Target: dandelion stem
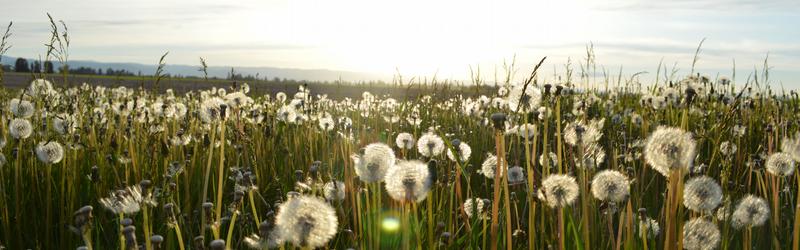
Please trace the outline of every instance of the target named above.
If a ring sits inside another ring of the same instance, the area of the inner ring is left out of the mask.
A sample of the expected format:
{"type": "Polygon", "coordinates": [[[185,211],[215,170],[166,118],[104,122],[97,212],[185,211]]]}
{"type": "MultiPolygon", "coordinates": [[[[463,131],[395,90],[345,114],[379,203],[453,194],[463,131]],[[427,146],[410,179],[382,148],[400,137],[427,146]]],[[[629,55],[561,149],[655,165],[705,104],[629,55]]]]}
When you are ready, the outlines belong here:
{"type": "Polygon", "coordinates": [[[225,139],[225,133],[226,129],[225,124],[225,118],[223,117],[220,123],[220,148],[219,152],[220,156],[218,169],[218,173],[217,198],[215,206],[216,210],[216,223],[221,223],[222,209],[223,206],[222,201],[224,186],[223,187],[224,176],[224,172],[225,150],[224,152],[226,142],[225,139]]]}

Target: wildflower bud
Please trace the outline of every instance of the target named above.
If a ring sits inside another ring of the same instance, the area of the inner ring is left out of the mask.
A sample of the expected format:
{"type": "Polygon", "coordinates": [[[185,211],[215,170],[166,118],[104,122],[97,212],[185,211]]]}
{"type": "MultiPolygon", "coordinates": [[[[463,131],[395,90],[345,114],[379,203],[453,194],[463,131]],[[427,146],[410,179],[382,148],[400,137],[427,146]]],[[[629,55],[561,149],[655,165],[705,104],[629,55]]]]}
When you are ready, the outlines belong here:
{"type": "Polygon", "coordinates": [[[239,201],[243,198],[245,194],[244,191],[240,190],[236,190],[234,193],[234,202],[238,202],[239,201]]]}
{"type": "Polygon", "coordinates": [[[93,207],[89,205],[88,205],[81,208],[74,213],[74,225],[76,228],[83,229],[84,226],[88,224],[92,217],[91,213],[93,209],[93,207]]]}
{"type": "Polygon", "coordinates": [[[91,168],[91,173],[90,178],[92,182],[98,182],[100,181],[100,177],[98,165],[97,167],[96,165],[91,168]]]}
{"type": "Polygon", "coordinates": [[[160,250],[161,248],[161,243],[162,243],[164,239],[163,236],[159,235],[152,235],[150,238],[152,249],[156,250],[160,250]]]}
{"type": "Polygon", "coordinates": [[[138,249],[138,245],[136,241],[135,228],[136,230],[135,226],[131,225],[127,226],[123,229],[123,233],[125,238],[126,249],[131,250],[136,250],[138,249]]]}
{"type": "Polygon", "coordinates": [[[428,170],[430,175],[429,176],[431,180],[431,183],[436,183],[436,182],[438,178],[437,174],[436,165],[437,164],[436,160],[430,160],[428,163],[428,170]]]}
{"type": "Polygon", "coordinates": [[[491,115],[491,119],[493,122],[494,127],[499,130],[503,128],[505,124],[504,124],[506,120],[506,115],[502,113],[495,113],[491,115]]]}
{"type": "Polygon", "coordinates": [[[145,179],[141,181],[140,184],[141,189],[144,191],[148,190],[152,183],[150,180],[145,179]]]}
{"type": "Polygon", "coordinates": [[[449,232],[444,232],[439,236],[441,237],[441,241],[445,243],[449,242],[450,236],[451,238],[451,233],[449,232]]]}
{"type": "Polygon", "coordinates": [[[455,139],[451,141],[451,143],[454,148],[458,148],[460,146],[461,142],[459,139],[455,139]]]}
{"type": "Polygon", "coordinates": [[[313,176],[315,177],[317,175],[319,168],[321,164],[321,162],[319,161],[315,161],[309,168],[309,173],[313,176]]]}
{"type": "Polygon", "coordinates": [[[212,215],[213,203],[209,202],[204,202],[202,205],[203,211],[203,215],[204,215],[206,219],[206,223],[209,223],[210,225],[213,216],[212,215]]]}
{"type": "Polygon", "coordinates": [[[303,175],[303,171],[298,169],[299,170],[295,170],[294,175],[295,173],[295,179],[299,181],[300,180],[302,180],[303,175]]]}
{"type": "Polygon", "coordinates": [[[204,245],[204,237],[202,236],[197,236],[193,239],[194,245],[197,249],[203,250],[204,248],[205,250],[204,245]]]}
{"type": "Polygon", "coordinates": [[[558,96],[562,94],[563,86],[559,85],[557,85],[556,88],[555,95],[558,96]]]}
{"type": "Polygon", "coordinates": [[[220,106],[219,104],[220,116],[220,117],[224,119],[226,116],[227,108],[228,108],[226,104],[221,104],[220,106]]]}
{"type": "Polygon", "coordinates": [[[126,226],[128,226],[133,225],[134,221],[130,218],[125,218],[121,221],[121,225],[125,227],[126,226]]]}
{"type": "Polygon", "coordinates": [[[550,84],[544,84],[544,88],[545,92],[544,90],[545,95],[548,95],[550,92],[551,87],[552,89],[552,85],[550,84]]]}
{"type": "Polygon", "coordinates": [[[163,206],[165,214],[170,217],[174,216],[174,203],[168,203],[163,206]]]}
{"type": "Polygon", "coordinates": [[[209,248],[212,250],[224,250],[225,248],[225,241],[220,239],[218,239],[213,241],[209,244],[209,248]]]}
{"type": "Polygon", "coordinates": [[[265,220],[260,223],[258,228],[259,232],[259,236],[260,236],[263,238],[265,238],[269,236],[270,231],[272,227],[269,221],[265,220]]]}
{"type": "Polygon", "coordinates": [[[647,212],[647,209],[645,208],[639,208],[638,211],[639,215],[643,217],[645,217],[647,212]]]}
{"type": "Polygon", "coordinates": [[[687,88],[685,91],[686,97],[686,101],[687,105],[689,105],[693,102],[694,98],[697,93],[696,92],[693,88],[687,88]]]}

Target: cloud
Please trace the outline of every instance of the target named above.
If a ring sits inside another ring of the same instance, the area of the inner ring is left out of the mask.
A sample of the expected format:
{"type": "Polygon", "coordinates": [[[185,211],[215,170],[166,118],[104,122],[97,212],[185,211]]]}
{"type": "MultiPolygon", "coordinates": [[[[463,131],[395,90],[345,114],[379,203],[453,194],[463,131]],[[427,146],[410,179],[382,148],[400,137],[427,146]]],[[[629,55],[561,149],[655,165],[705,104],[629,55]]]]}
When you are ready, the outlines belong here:
{"type": "Polygon", "coordinates": [[[699,11],[703,12],[716,11],[740,11],[744,10],[777,11],[797,11],[800,7],[800,1],[792,0],[774,0],[770,1],[756,0],[676,0],[660,1],[638,0],[618,0],[614,1],[605,1],[601,4],[595,4],[593,9],[611,11],[699,11]]]}

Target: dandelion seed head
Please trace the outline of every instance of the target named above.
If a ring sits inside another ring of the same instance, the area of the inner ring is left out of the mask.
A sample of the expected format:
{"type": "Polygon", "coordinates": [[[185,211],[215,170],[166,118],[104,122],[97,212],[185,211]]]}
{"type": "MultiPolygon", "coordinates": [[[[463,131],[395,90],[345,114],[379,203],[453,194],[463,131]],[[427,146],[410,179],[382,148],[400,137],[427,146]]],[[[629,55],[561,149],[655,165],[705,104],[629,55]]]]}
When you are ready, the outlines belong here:
{"type": "Polygon", "coordinates": [[[49,93],[53,90],[52,84],[50,81],[43,79],[34,79],[30,84],[26,90],[27,94],[33,97],[37,97],[48,94],[49,93]]]}
{"type": "Polygon", "coordinates": [[[17,98],[9,100],[9,109],[15,117],[24,118],[28,118],[32,117],[35,110],[34,105],[29,101],[25,100],[21,100],[17,98]]]}
{"type": "Polygon", "coordinates": [[[738,149],[737,145],[732,143],[729,141],[725,141],[720,144],[720,153],[725,156],[729,157],[736,153],[738,149]]]}
{"type": "Polygon", "coordinates": [[[469,159],[471,155],[472,151],[471,147],[466,143],[464,142],[460,142],[458,146],[457,146],[455,150],[453,150],[447,149],[446,153],[448,158],[452,161],[467,162],[469,159]],[[456,160],[456,156],[452,152],[455,151],[458,156],[456,160]]]}
{"type": "Polygon", "coordinates": [[[672,171],[685,171],[691,168],[694,160],[696,144],[690,133],[677,128],[665,127],[661,126],[654,131],[647,140],[644,150],[645,161],[654,169],[663,175],[668,177],[672,171]]]}
{"type": "MultiPolygon", "coordinates": [[[[481,164],[481,169],[477,172],[485,176],[490,179],[494,179],[496,175],[496,171],[495,171],[497,168],[498,158],[494,155],[488,152],[487,157],[481,164]]],[[[500,176],[504,173],[503,169],[500,170],[500,176]]]]}
{"type": "Polygon", "coordinates": [[[280,233],[282,239],[297,246],[316,248],[326,245],[331,238],[337,233],[338,221],[335,210],[326,202],[314,196],[300,196],[288,200],[281,204],[275,217],[275,224],[280,233]]]}
{"type": "Polygon", "coordinates": [[[103,205],[108,210],[116,214],[124,213],[125,214],[133,214],[138,212],[141,208],[141,206],[153,206],[157,205],[156,201],[153,199],[152,194],[149,193],[145,195],[142,192],[140,185],[135,185],[122,189],[111,192],[110,196],[105,198],[100,199],[99,203],[103,205]]]}
{"type": "Polygon", "coordinates": [[[533,85],[517,84],[509,91],[507,98],[507,103],[510,111],[530,111],[538,109],[541,103],[542,94],[540,89],[533,85]]]}
{"type": "Polygon", "coordinates": [[[468,218],[472,218],[473,216],[477,216],[481,219],[489,219],[488,212],[488,208],[491,204],[485,203],[483,199],[475,198],[467,198],[463,204],[464,211],[468,218]]]}
{"type": "Polygon", "coordinates": [[[395,142],[398,148],[403,149],[412,149],[414,146],[416,141],[413,135],[409,133],[403,132],[404,133],[399,133],[395,139],[395,142]]]}
{"type": "Polygon", "coordinates": [[[741,199],[734,210],[731,216],[731,222],[734,228],[740,229],[742,228],[757,227],[762,225],[766,222],[770,215],[770,209],[766,201],[762,198],[752,195],[747,195],[741,199]]]}
{"type": "Polygon", "coordinates": [[[800,162],[800,132],[798,132],[791,138],[784,138],[781,144],[781,151],[790,155],[795,162],[800,162]]]}
{"type": "Polygon", "coordinates": [[[658,236],[660,232],[660,227],[659,223],[655,220],[649,217],[645,217],[641,219],[640,218],[637,229],[639,233],[640,237],[645,238],[650,238],[650,239],[654,238],[658,236]]]}
{"type": "Polygon", "coordinates": [[[46,164],[53,164],[58,163],[62,160],[64,155],[64,151],[63,146],[59,143],[55,141],[51,141],[47,142],[42,142],[38,143],[35,149],[36,155],[38,159],[42,162],[46,164]]]}
{"type": "Polygon", "coordinates": [[[325,198],[330,201],[339,201],[344,199],[345,197],[345,191],[346,191],[344,182],[338,181],[332,181],[326,183],[323,188],[323,193],[325,198]]]}
{"type": "Polygon", "coordinates": [[[524,183],[526,178],[524,172],[523,168],[519,166],[515,166],[508,169],[508,181],[509,185],[514,185],[524,183]]]}
{"type": "Polygon", "coordinates": [[[614,202],[621,202],[627,199],[629,195],[629,187],[630,183],[627,177],[619,171],[611,170],[604,170],[594,175],[591,185],[591,191],[594,197],[601,201],[614,202]]]}
{"type": "Polygon", "coordinates": [[[722,189],[715,179],[706,176],[698,176],[690,179],[684,184],[683,199],[683,204],[692,211],[709,213],[714,209],[718,207],[722,200],[722,189]]]}
{"type": "Polygon", "coordinates": [[[767,172],[773,175],[783,177],[790,176],[794,174],[795,168],[795,163],[792,157],[789,153],[782,152],[778,152],[771,155],[767,158],[766,164],[766,168],[767,172]]]}
{"type": "Polygon", "coordinates": [[[13,138],[18,139],[25,139],[31,136],[33,132],[33,128],[31,124],[28,120],[20,118],[15,118],[9,122],[9,133],[13,138]]]}
{"type": "Polygon", "coordinates": [[[432,133],[427,133],[421,136],[417,142],[417,148],[419,153],[426,157],[432,157],[440,155],[444,151],[445,147],[443,139],[437,135],[432,133]]]}
{"type": "Polygon", "coordinates": [[[579,193],[579,188],[574,177],[566,175],[554,174],[545,178],[542,182],[541,192],[542,197],[551,208],[559,208],[568,206],[574,203],[579,193]]]}
{"type": "Polygon", "coordinates": [[[530,140],[536,135],[538,134],[538,131],[536,126],[532,124],[524,124],[517,127],[516,134],[521,137],[530,140]]]}
{"type": "Polygon", "coordinates": [[[566,125],[564,129],[564,142],[571,146],[585,145],[597,142],[602,136],[601,128],[599,128],[593,124],[585,124],[582,122],[575,121],[577,122],[572,122],[566,125]]]}
{"type": "Polygon", "coordinates": [[[409,161],[401,161],[389,168],[385,181],[385,187],[387,192],[394,200],[402,202],[419,202],[425,199],[432,185],[432,179],[427,164],[416,160],[409,161]]]}
{"type": "Polygon", "coordinates": [[[721,238],[719,229],[716,225],[702,218],[695,218],[684,224],[683,231],[683,245],[685,249],[694,250],[699,250],[714,249],[719,245],[721,238]]]}
{"type": "Polygon", "coordinates": [[[213,123],[221,120],[225,118],[231,112],[227,110],[227,104],[220,98],[216,97],[212,97],[202,102],[200,108],[200,117],[204,123],[213,123]]]}
{"type": "Polygon", "coordinates": [[[373,143],[368,145],[364,148],[362,153],[351,156],[353,158],[355,165],[355,172],[363,182],[368,183],[382,181],[386,175],[387,170],[394,165],[396,160],[394,152],[389,146],[381,143],[373,143]]]}
{"type": "Polygon", "coordinates": [[[325,131],[330,131],[334,128],[335,124],[335,121],[330,117],[323,117],[318,120],[318,123],[320,130],[325,131]]]}

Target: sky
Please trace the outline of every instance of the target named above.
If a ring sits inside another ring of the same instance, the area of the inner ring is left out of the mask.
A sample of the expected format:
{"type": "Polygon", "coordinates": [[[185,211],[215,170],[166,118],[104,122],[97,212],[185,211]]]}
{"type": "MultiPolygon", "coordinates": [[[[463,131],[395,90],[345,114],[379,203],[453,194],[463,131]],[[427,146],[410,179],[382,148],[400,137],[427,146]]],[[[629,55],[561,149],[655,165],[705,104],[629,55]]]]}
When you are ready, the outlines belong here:
{"type": "Polygon", "coordinates": [[[587,0],[529,1],[442,1],[420,0],[392,1],[314,1],[294,0],[290,1],[124,0],[50,0],[0,0],[0,25],[14,21],[12,46],[7,55],[35,58],[45,53],[44,43],[49,42],[49,25],[46,13],[67,23],[71,38],[70,59],[155,64],[163,52],[170,51],[167,63],[196,65],[203,56],[211,66],[261,66],[286,68],[342,70],[382,74],[388,77],[398,72],[407,79],[411,76],[464,80],[470,78],[470,68],[491,82],[504,63],[514,59],[519,80],[544,56],[548,57],[544,68],[549,76],[563,72],[568,60],[577,69],[586,56],[586,44],[593,44],[597,66],[616,75],[622,67],[624,75],[646,70],[641,76],[644,82],[653,80],[660,62],[685,74],[691,68],[694,52],[701,40],[705,38],[697,65],[698,70],[710,76],[733,75],[735,61],[737,82],[744,82],[756,66],[760,68],[768,54],[773,86],[800,87],[800,0],[683,0],[661,1],[630,0],[592,1],[587,0]]]}

